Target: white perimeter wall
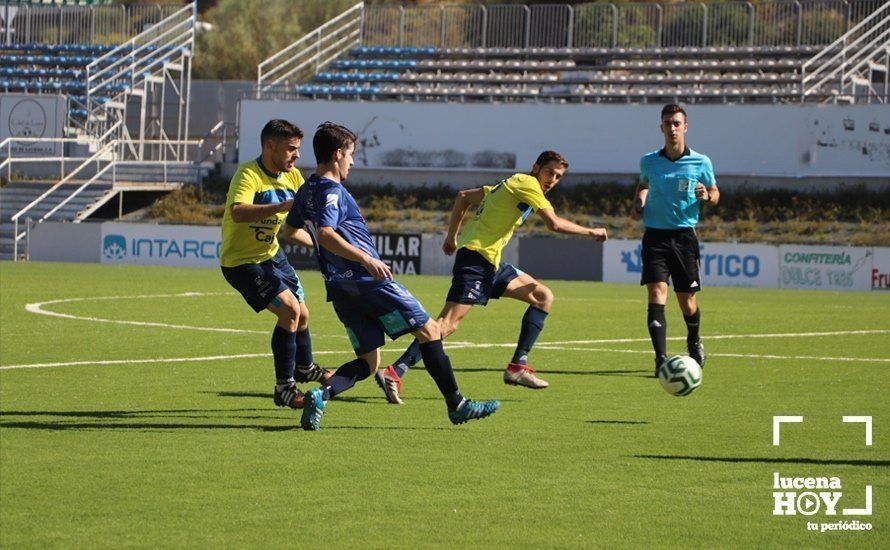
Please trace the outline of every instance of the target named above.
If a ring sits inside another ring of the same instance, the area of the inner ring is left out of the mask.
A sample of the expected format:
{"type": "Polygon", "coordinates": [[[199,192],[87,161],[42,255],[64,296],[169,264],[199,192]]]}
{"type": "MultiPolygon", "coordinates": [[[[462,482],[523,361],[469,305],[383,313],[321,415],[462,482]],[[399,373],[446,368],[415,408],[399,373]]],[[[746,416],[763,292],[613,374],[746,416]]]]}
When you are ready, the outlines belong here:
{"type": "MultiPolygon", "coordinates": [[[[357,167],[385,168],[394,151],[408,151],[449,164],[452,169],[479,171],[472,157],[481,151],[516,160],[507,168],[526,172],[541,150],[554,149],[567,156],[572,173],[611,174],[637,174],[640,155],[664,145],[658,126],[661,105],[535,104],[465,104],[453,103],[322,101],[241,101],[239,162],[255,158],[260,152],[259,133],[263,125],[272,118],[285,118],[299,125],[306,134],[300,168],[315,167],[310,140],[317,125],[328,120],[344,124],[361,137],[355,157],[357,167]]],[[[689,123],[688,145],[712,158],[719,181],[720,175],[782,177],[851,176],[890,179],[890,107],[875,105],[846,106],[720,105],[695,105],[688,107],[689,123]]]]}

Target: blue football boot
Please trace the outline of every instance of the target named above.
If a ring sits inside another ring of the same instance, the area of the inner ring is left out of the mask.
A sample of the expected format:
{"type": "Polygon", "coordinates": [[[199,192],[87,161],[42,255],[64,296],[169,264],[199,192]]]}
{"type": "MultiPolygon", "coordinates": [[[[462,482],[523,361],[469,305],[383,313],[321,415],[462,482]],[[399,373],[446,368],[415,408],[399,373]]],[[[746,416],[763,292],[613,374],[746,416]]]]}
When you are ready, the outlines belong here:
{"type": "Polygon", "coordinates": [[[320,427],[320,422],[325,410],[325,402],[323,398],[323,390],[320,388],[314,388],[305,394],[305,403],[301,418],[301,426],[303,430],[317,431],[320,427]]]}
{"type": "Polygon", "coordinates": [[[449,420],[456,425],[461,424],[474,419],[480,419],[489,416],[498,410],[500,403],[496,400],[477,402],[465,398],[456,410],[448,412],[449,420]]]}

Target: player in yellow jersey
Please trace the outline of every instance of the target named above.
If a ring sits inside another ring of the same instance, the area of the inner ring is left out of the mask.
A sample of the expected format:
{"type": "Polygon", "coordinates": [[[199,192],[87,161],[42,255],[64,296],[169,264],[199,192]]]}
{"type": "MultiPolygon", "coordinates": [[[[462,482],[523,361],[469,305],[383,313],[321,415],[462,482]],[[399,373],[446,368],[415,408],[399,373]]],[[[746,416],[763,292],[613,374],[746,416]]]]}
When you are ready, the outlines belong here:
{"type": "MultiPolygon", "coordinates": [[[[540,216],[549,230],[559,233],[591,237],[600,242],[607,240],[607,229],[584,227],[558,216],[545,195],[556,186],[568,168],[568,162],[555,151],[545,151],[538,156],[530,174],[518,173],[496,185],[462,191],[458,193],[451,215],[443,250],[448,256],[456,253],[452,282],[445,304],[438,318],[443,339],[453,333],[475,304],[486,305],[489,300],[504,296],[527,303],[528,307],[523,317],[518,344],[504,374],[504,383],[538,389],[546,388],[549,384],[537,376],[534,370],[526,364],[528,355],[541,331],[554,299],[550,289],[514,266],[501,262],[502,251],[515,231],[533,211],[540,216]],[[468,210],[477,206],[476,213],[461,231],[462,222],[468,210]]],[[[400,396],[402,379],[408,369],[420,360],[416,340],[395,363],[375,376],[390,403],[402,404],[400,396]]]]}
{"type": "Polygon", "coordinates": [[[278,317],[271,341],[276,378],[276,384],[273,399],[276,405],[297,409],[303,406],[303,396],[295,382],[324,381],[330,374],[313,361],[308,323],[309,317],[300,280],[279,245],[278,238],[306,246],[312,246],[311,238],[304,230],[292,228],[284,222],[297,190],[305,181],[294,165],[299,156],[303,133],[297,126],[285,120],[277,119],[268,122],[261,131],[262,156],[240,166],[230,183],[222,225],[221,269],[227,282],[241,293],[247,303],[257,312],[268,310],[278,317]]]}

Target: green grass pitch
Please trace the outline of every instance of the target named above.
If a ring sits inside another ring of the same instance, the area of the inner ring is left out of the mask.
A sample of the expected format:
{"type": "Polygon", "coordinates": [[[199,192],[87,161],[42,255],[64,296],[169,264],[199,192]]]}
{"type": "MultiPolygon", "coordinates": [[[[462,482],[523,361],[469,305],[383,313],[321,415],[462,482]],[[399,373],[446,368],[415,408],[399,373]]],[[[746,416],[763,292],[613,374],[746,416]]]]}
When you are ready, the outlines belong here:
{"type": "MultiPolygon", "coordinates": [[[[685,399],[667,395],[652,376],[652,356],[645,324],[645,291],[634,285],[548,281],[558,298],[531,362],[552,386],[541,392],[503,385],[501,376],[517,336],[522,304],[504,300],[474,310],[446,346],[463,393],[477,399],[500,398],[502,409],[489,419],[452,427],[433,382],[421,368],[405,378],[405,406],[388,405],[371,379],[331,402],[319,433],[300,432],[297,415],[272,404],[273,373],[268,343],[274,318],[266,312],[255,316],[215,270],[7,262],[0,265],[0,537],[1,547],[542,547],[890,547],[890,457],[887,434],[890,429],[890,294],[707,288],[700,296],[703,338],[709,355],[701,388],[685,399]],[[836,516],[773,516],[773,475],[785,477],[838,477],[843,486],[836,516]],[[872,524],[872,531],[810,531],[807,524],[856,520],[872,524]],[[772,443],[774,415],[803,415],[803,424],[783,424],[780,447],[772,443]],[[873,487],[872,516],[842,516],[841,508],[863,508],[866,484],[873,487]],[[873,445],[865,446],[865,424],[841,422],[849,414],[873,417],[873,445]]],[[[345,334],[325,300],[319,273],[305,272],[314,348],[321,363],[332,368],[352,358],[345,334]]],[[[417,276],[399,278],[434,314],[441,308],[449,278],[417,276]]],[[[669,351],[683,352],[685,329],[676,302],[668,303],[669,351]]],[[[391,361],[410,342],[405,338],[384,348],[384,361],[391,361]]]]}

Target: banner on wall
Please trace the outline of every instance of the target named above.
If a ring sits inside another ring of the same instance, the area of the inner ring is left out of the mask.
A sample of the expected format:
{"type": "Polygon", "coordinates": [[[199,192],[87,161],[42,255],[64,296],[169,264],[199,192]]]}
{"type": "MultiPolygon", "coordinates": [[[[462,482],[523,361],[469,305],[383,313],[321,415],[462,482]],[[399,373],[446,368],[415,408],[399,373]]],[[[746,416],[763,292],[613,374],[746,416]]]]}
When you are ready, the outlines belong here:
{"type": "MultiPolygon", "coordinates": [[[[701,265],[701,275],[703,286],[730,286],[776,288],[778,284],[778,256],[777,247],[768,245],[718,243],[700,243],[701,265]]],[[[609,240],[604,245],[603,268],[603,280],[607,282],[617,282],[640,283],[642,272],[641,242],[637,240],[609,240]]]]}
{"type": "MultiPolygon", "coordinates": [[[[702,279],[705,286],[725,286],[830,290],[890,290],[890,247],[880,248],[787,245],[781,246],[722,243],[701,243],[702,279]]],[[[218,268],[221,243],[220,228],[216,226],[184,226],[116,223],[86,224],[45,222],[33,228],[29,244],[30,259],[45,261],[99,262],[107,264],[157,265],[218,268]]],[[[421,258],[426,258],[430,274],[449,274],[454,260],[440,253],[441,235],[400,234],[385,233],[372,236],[380,254],[396,275],[421,273],[421,258]],[[422,256],[422,244],[425,240],[432,249],[422,256]],[[442,260],[431,267],[431,259],[442,260]]],[[[602,247],[602,281],[639,284],[642,272],[641,245],[638,240],[616,240],[608,240],[602,247]]],[[[282,243],[289,260],[298,269],[318,269],[313,250],[282,243]]],[[[505,251],[505,260],[515,264],[522,264],[517,239],[505,251]]],[[[533,247],[525,251],[530,256],[524,261],[533,261],[537,248],[533,247]]]]}
{"type": "Polygon", "coordinates": [[[102,225],[100,244],[100,262],[106,264],[163,265],[189,267],[219,267],[219,256],[221,245],[221,234],[219,226],[189,226],[106,223],[102,225]]]}
{"type": "MultiPolygon", "coordinates": [[[[421,274],[421,246],[422,236],[418,234],[404,234],[380,233],[371,235],[374,243],[383,262],[389,266],[394,275],[411,274],[421,274]]],[[[296,270],[307,269],[318,270],[318,264],[313,249],[287,243],[281,243],[289,262],[296,270]]]]}
{"type": "MultiPolygon", "coordinates": [[[[162,265],[218,268],[221,243],[220,227],[213,226],[185,226],[107,223],[102,225],[100,258],[102,263],[146,265],[162,265]]],[[[371,235],[381,257],[396,275],[420,273],[421,234],[384,234],[371,235]]],[[[297,269],[318,269],[313,249],[282,243],[289,262],[297,269]]]]}
{"type": "Polygon", "coordinates": [[[872,266],[873,250],[868,248],[820,246],[784,245],[779,247],[780,279],[780,287],[785,288],[824,290],[872,290],[872,266]]]}
{"type": "Polygon", "coordinates": [[[875,248],[873,251],[873,264],[871,274],[871,288],[874,290],[881,290],[890,291],[890,248],[875,248]]]}
{"type": "Polygon", "coordinates": [[[642,271],[641,242],[637,240],[608,239],[603,246],[603,282],[640,283],[642,271]]]}
{"type": "Polygon", "coordinates": [[[718,243],[700,243],[701,275],[704,285],[776,288],[778,284],[779,271],[778,262],[778,247],[770,245],[718,243]]]}

